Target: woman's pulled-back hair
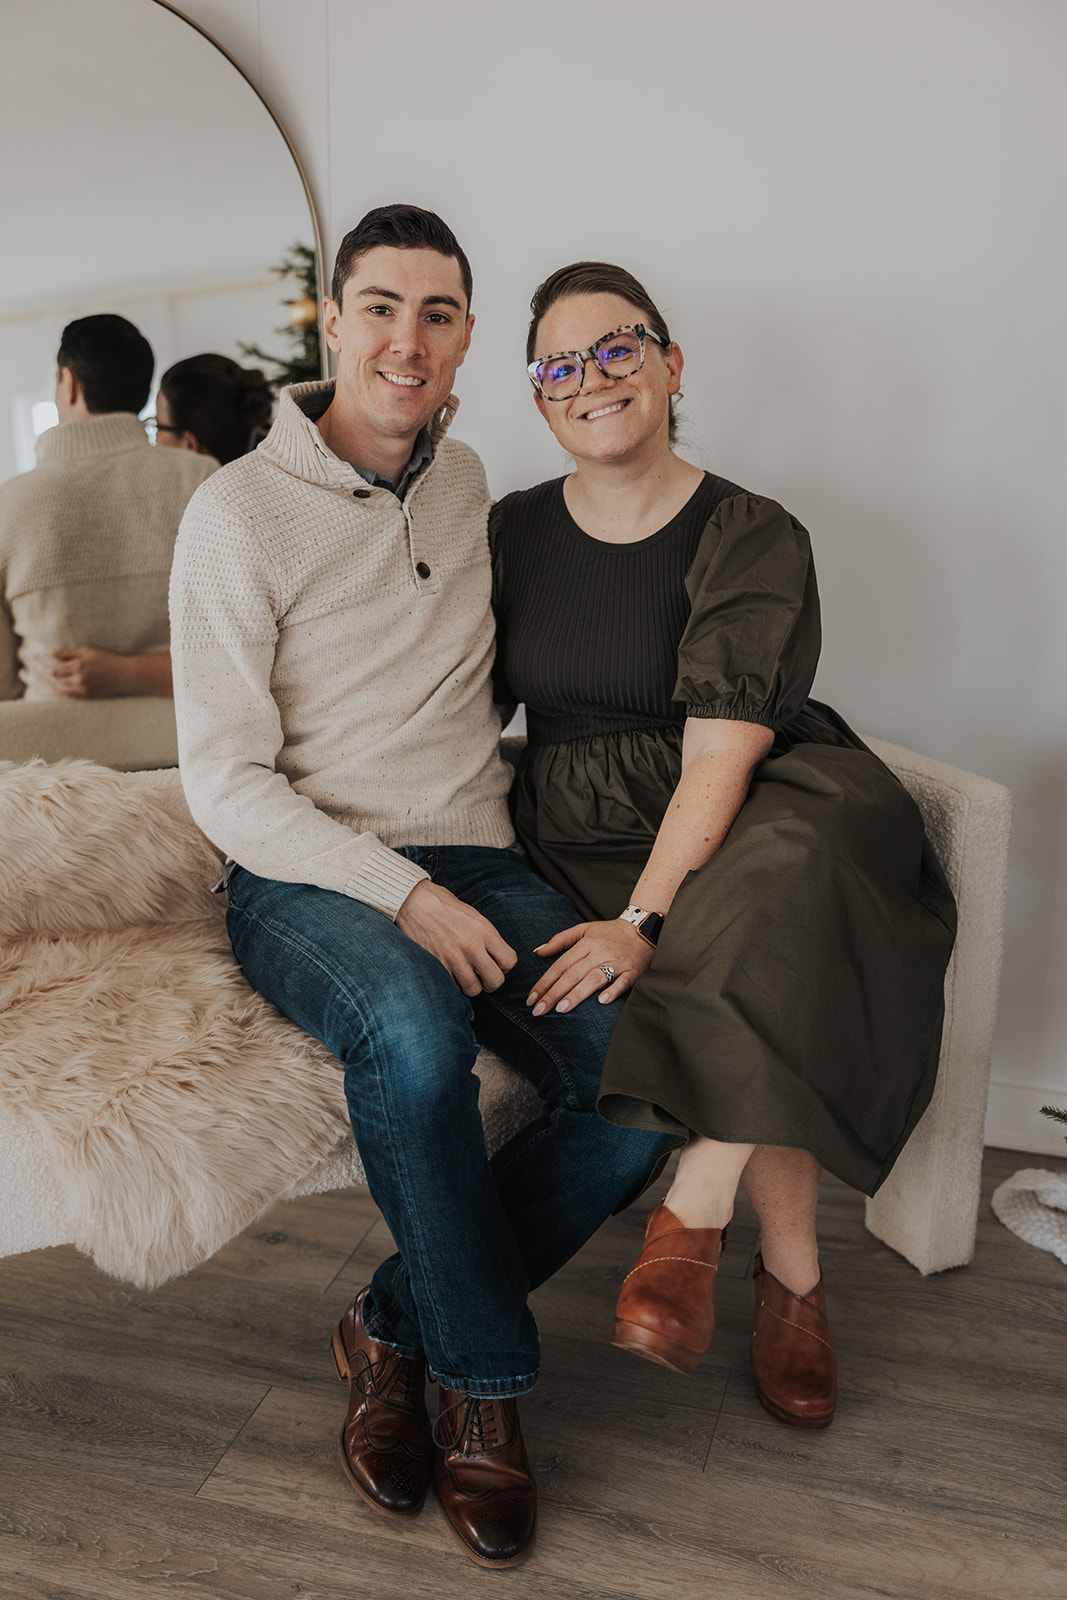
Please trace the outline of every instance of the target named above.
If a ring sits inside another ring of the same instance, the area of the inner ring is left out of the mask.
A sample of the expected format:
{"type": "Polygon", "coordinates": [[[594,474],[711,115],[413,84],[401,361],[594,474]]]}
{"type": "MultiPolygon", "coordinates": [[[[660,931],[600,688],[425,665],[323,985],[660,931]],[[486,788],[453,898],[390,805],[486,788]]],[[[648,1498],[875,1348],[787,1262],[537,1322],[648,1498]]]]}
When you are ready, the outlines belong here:
{"type": "MultiPolygon", "coordinates": [[[[665,319],[641,282],[624,268],[606,262],[580,261],[558,269],[539,285],[531,300],[531,319],[528,332],[526,358],[528,363],[534,359],[538,328],[549,308],[565,297],[613,294],[629,302],[640,314],[639,320],[669,348],[672,341],[665,319]]],[[[669,425],[669,440],[673,444],[676,433],[676,422],[672,408],[669,425]]]]}
{"type": "Polygon", "coordinates": [[[205,450],[223,465],[251,450],[269,430],[274,396],[262,370],[244,368],[227,356],[207,352],[175,363],[163,376],[159,385],[170,409],[172,425],[181,432],[190,431],[205,450]]]}

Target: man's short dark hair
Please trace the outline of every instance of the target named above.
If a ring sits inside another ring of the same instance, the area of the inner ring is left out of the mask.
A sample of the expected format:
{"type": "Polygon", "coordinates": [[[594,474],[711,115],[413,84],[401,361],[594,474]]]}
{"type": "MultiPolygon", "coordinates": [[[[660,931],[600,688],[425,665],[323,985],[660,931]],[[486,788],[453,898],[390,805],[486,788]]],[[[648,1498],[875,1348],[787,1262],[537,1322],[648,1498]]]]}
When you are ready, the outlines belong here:
{"type": "Polygon", "coordinates": [[[352,274],[359,259],[373,249],[382,246],[397,248],[429,249],[456,260],[459,266],[469,311],[472,294],[472,274],[468,259],[451,229],[435,213],[410,205],[397,203],[371,209],[343,239],[336,258],[331,287],[331,298],[341,307],[344,284],[352,274]]]}
{"type": "Polygon", "coordinates": [[[148,401],[155,362],[152,349],[146,338],[131,322],[118,314],[98,314],[76,320],[64,328],[57,357],[57,367],[68,369],[76,375],[87,409],[92,413],[125,412],[139,413],[148,401]]]}

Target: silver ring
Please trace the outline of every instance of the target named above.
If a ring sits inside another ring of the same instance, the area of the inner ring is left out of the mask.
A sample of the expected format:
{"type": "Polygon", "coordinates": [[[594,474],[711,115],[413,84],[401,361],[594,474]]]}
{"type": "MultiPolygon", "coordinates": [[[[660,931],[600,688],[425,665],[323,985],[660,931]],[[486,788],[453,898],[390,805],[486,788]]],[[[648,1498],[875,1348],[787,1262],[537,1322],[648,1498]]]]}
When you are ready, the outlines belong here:
{"type": "Polygon", "coordinates": [[[600,969],[603,973],[609,985],[615,981],[616,975],[614,968],[609,964],[600,964],[600,969]]]}

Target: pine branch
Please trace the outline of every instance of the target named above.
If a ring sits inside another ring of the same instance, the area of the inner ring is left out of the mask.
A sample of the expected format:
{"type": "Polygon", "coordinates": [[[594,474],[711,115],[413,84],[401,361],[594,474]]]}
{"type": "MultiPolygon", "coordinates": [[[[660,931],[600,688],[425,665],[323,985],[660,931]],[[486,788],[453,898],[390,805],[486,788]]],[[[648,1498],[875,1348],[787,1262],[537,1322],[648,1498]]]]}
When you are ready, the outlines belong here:
{"type": "MultiPolygon", "coordinates": [[[[275,391],[292,384],[318,380],[321,376],[321,360],[318,323],[304,330],[289,324],[273,330],[279,337],[295,347],[291,355],[274,355],[265,351],[259,345],[237,342],[243,357],[267,364],[277,370],[268,379],[275,391]]],[[[289,247],[281,262],[268,270],[279,279],[295,279],[300,286],[300,292],[282,303],[290,306],[301,299],[317,300],[317,266],[315,250],[297,241],[289,247]]]]}

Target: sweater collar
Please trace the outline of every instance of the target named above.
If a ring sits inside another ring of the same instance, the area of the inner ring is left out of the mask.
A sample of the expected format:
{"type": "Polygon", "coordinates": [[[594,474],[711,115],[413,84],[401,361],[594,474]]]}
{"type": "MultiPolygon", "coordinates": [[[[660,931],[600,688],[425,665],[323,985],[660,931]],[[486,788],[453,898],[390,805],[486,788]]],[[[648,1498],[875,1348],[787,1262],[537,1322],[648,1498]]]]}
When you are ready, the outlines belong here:
{"type": "MultiPolygon", "coordinates": [[[[282,390],[275,420],[269,433],[257,450],[284,470],[304,480],[325,486],[350,488],[353,481],[363,481],[354,467],[334,454],[324,441],[315,421],[325,411],[334,395],[335,379],[292,385],[282,390]]],[[[451,395],[431,421],[429,428],[431,442],[435,448],[446,433],[459,405],[458,397],[451,395]]]]}
{"type": "Polygon", "coordinates": [[[62,422],[42,434],[38,439],[36,449],[38,463],[120,453],[136,449],[151,449],[143,423],[130,411],[94,415],[87,418],[62,422]]]}

